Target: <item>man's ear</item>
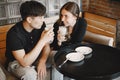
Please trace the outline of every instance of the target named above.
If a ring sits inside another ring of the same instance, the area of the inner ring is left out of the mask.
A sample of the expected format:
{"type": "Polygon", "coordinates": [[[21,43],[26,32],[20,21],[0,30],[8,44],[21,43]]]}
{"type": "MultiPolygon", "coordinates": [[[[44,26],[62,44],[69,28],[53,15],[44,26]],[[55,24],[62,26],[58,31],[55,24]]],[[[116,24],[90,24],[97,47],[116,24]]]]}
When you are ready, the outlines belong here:
{"type": "Polygon", "coordinates": [[[32,18],[31,17],[27,17],[27,19],[26,19],[28,23],[31,23],[32,22],[32,18]]]}

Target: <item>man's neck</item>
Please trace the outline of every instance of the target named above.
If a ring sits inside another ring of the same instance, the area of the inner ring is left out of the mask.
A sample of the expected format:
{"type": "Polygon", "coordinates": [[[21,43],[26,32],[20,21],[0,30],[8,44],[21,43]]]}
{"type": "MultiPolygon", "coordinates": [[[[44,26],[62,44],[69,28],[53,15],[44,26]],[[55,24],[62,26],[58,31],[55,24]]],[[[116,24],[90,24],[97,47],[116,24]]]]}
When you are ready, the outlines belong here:
{"type": "Polygon", "coordinates": [[[32,32],[33,28],[26,22],[23,22],[23,28],[28,32],[32,32]]]}

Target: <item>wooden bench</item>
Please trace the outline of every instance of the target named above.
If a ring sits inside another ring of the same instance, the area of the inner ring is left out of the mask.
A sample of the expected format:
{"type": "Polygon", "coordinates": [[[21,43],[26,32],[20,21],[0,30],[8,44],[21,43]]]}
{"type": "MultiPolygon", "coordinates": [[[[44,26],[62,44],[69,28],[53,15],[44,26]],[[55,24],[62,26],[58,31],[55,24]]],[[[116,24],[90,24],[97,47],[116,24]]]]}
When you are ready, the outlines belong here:
{"type": "Polygon", "coordinates": [[[87,31],[85,36],[84,41],[90,42],[103,44],[107,45],[107,44],[111,46],[114,46],[115,48],[116,41],[115,43],[116,39],[116,21],[117,20],[106,17],[90,13],[86,12],[84,13],[84,17],[87,21],[87,26],[88,24],[87,29],[87,31]],[[112,42],[113,39],[113,44],[112,42]]]}
{"type": "Polygon", "coordinates": [[[6,44],[6,36],[7,32],[13,25],[14,24],[10,24],[8,25],[0,26],[0,62],[3,66],[4,65],[6,60],[5,56],[6,44]]]}
{"type": "MultiPolygon", "coordinates": [[[[113,38],[114,42],[114,46],[115,46],[116,36],[116,20],[105,17],[90,13],[86,12],[85,12],[84,16],[87,21],[88,24],[87,31],[91,32],[91,33],[96,35],[99,34],[97,35],[102,35],[113,38]]],[[[10,25],[6,25],[0,26],[0,63],[4,65],[6,58],[5,58],[6,42],[6,37],[7,31],[15,24],[8,24],[10,25]]],[[[58,16],[53,16],[55,17],[46,18],[45,21],[47,25],[48,26],[52,26],[54,22],[58,19],[58,16]]],[[[85,38],[84,40],[90,42],[95,42],[96,39],[97,41],[97,37],[93,39],[92,38],[94,37],[89,34],[87,34],[86,33],[85,38]]]]}

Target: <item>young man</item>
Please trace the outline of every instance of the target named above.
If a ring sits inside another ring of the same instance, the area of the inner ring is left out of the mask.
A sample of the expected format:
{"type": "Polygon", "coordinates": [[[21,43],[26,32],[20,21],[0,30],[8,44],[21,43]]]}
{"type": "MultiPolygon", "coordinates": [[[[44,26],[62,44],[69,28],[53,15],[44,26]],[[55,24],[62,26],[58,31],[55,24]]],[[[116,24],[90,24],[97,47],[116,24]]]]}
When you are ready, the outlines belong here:
{"type": "Polygon", "coordinates": [[[23,80],[38,80],[38,78],[41,80],[42,80],[45,78],[46,74],[46,61],[50,52],[50,48],[49,43],[52,39],[53,40],[54,33],[52,28],[46,31],[45,28],[46,26],[44,22],[44,16],[46,12],[46,8],[40,3],[36,1],[27,1],[23,3],[22,3],[20,8],[20,12],[22,19],[23,20],[17,23],[8,31],[6,43],[6,55],[8,63],[8,70],[18,77],[19,78],[20,78],[23,80]],[[36,69],[35,71],[34,64],[38,63],[36,67],[37,71],[36,69]]]}

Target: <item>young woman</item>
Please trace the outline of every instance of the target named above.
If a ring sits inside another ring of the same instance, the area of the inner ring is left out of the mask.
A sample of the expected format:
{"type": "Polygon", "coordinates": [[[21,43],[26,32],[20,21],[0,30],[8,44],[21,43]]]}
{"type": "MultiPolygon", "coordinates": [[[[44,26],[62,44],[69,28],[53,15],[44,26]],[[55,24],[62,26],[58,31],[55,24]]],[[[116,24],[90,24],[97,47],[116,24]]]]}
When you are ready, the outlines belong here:
{"type": "Polygon", "coordinates": [[[81,41],[82,41],[86,31],[87,23],[85,19],[81,17],[79,17],[79,12],[80,14],[79,7],[77,4],[78,3],[72,2],[68,2],[60,9],[60,13],[59,18],[55,24],[54,25],[54,32],[55,34],[53,44],[52,42],[53,49],[58,49],[62,46],[64,46],[68,44],[81,43],[81,41]],[[60,33],[59,28],[61,26],[63,26],[67,28],[67,39],[60,33]]]}
{"type": "MultiPolygon", "coordinates": [[[[81,41],[82,41],[86,31],[87,23],[85,19],[80,17],[79,16],[80,11],[79,10],[79,6],[74,2],[66,2],[68,3],[64,4],[60,10],[59,18],[54,25],[54,30],[53,30],[55,35],[54,38],[53,43],[51,45],[54,50],[58,50],[60,48],[64,46],[66,46],[70,44],[74,44],[81,43],[81,41]],[[61,30],[61,26],[65,27],[66,29],[65,31],[65,28],[62,32],[61,30]],[[63,35],[66,30],[68,31],[66,33],[68,34],[64,35],[63,35]]],[[[66,77],[62,78],[60,79],[63,80],[61,79],[67,80],[71,80],[70,78],[66,77]]],[[[63,75],[56,71],[56,73],[60,75],[59,76],[63,77],[63,75]]],[[[57,76],[59,75],[55,75],[57,76]]]]}

